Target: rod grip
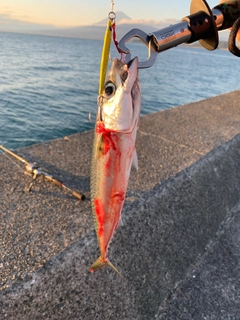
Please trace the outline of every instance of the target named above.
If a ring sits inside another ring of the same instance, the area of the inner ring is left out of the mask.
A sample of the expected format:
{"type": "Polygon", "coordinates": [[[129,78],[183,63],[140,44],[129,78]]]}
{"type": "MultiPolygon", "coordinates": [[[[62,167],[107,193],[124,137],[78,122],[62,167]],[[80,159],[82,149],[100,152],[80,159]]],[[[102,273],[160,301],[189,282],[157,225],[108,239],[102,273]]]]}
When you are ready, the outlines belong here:
{"type": "Polygon", "coordinates": [[[85,199],[85,195],[76,190],[74,191],[73,191],[72,195],[76,197],[76,198],[80,200],[84,200],[85,199]]]}
{"type": "Polygon", "coordinates": [[[236,19],[240,16],[240,1],[236,0],[226,0],[226,1],[219,4],[213,8],[218,10],[221,11],[224,17],[224,20],[222,25],[219,29],[219,30],[223,30],[229,28],[231,28],[236,19]]]}
{"type": "Polygon", "coordinates": [[[60,187],[62,187],[62,184],[64,184],[60,181],[56,179],[49,175],[44,175],[44,178],[48,180],[54,184],[60,187]]]}

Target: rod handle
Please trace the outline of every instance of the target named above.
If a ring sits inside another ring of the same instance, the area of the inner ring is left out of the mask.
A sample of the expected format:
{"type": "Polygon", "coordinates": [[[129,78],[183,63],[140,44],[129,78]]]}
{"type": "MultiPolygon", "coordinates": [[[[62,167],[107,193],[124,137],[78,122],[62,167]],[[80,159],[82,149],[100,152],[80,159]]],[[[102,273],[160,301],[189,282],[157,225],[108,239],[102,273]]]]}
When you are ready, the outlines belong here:
{"type": "Polygon", "coordinates": [[[213,8],[213,10],[215,9],[221,11],[224,17],[224,20],[221,27],[217,30],[223,30],[232,27],[232,26],[237,18],[240,16],[240,1],[236,0],[226,0],[226,1],[219,4],[213,8]]]}
{"type": "Polygon", "coordinates": [[[76,190],[72,192],[72,195],[76,197],[76,198],[80,200],[84,200],[85,199],[85,195],[76,190]]]}

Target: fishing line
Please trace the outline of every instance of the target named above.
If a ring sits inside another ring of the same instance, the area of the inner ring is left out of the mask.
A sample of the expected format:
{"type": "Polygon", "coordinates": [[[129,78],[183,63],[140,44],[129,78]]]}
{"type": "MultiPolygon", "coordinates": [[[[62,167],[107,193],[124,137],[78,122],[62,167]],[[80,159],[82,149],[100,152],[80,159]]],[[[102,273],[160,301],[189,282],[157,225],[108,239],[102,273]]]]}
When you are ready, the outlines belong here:
{"type": "Polygon", "coordinates": [[[9,160],[17,167],[18,167],[19,170],[25,174],[26,172],[23,168],[16,163],[6,152],[1,153],[7,158],[9,159],[7,160],[9,160]]]}
{"type": "Polygon", "coordinates": [[[116,13],[114,11],[114,4],[115,6],[114,0],[111,0],[111,12],[109,14],[109,19],[113,20],[112,21],[112,39],[114,43],[117,50],[121,55],[122,60],[124,59],[124,55],[120,49],[119,48],[117,39],[116,30],[116,21],[115,23],[116,17],[116,13]]]}
{"type": "Polygon", "coordinates": [[[114,3],[115,5],[114,1],[115,0],[111,0],[111,12],[114,12],[114,3]]]}

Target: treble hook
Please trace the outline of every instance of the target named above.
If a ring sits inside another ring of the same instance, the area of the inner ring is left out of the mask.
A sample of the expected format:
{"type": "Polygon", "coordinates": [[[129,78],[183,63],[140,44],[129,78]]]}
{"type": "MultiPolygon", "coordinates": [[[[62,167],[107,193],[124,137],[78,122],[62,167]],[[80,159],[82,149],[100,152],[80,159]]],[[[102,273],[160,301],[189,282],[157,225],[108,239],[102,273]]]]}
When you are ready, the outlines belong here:
{"type": "Polygon", "coordinates": [[[235,21],[230,32],[228,43],[228,48],[231,53],[238,57],[240,57],[240,50],[238,46],[236,46],[236,38],[237,34],[240,29],[240,17],[238,17],[235,21]]]}

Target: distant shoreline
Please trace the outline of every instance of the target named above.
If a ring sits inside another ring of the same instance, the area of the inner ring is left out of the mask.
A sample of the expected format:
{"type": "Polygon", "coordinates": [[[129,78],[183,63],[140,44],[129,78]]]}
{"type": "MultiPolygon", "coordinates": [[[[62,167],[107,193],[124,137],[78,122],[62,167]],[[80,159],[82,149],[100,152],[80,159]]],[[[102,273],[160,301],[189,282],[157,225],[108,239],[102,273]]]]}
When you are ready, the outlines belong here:
{"type": "MultiPolygon", "coordinates": [[[[104,41],[103,40],[105,32],[105,27],[93,25],[94,26],[88,26],[77,28],[62,30],[51,30],[27,31],[0,31],[2,33],[14,34],[25,35],[31,35],[42,36],[55,37],[75,39],[96,40],[104,41]]],[[[218,49],[228,49],[228,41],[224,40],[219,41],[218,49]]],[[[122,37],[129,29],[125,29],[125,25],[124,29],[119,27],[118,28],[118,42],[122,37]]],[[[186,44],[186,45],[190,46],[203,48],[199,42],[195,42],[191,44],[186,44]]],[[[136,43],[142,41],[137,38],[132,38],[134,39],[130,40],[136,43]]],[[[180,45],[185,45],[184,43],[180,45]]]]}
{"type": "MultiPolygon", "coordinates": [[[[52,37],[63,38],[88,40],[92,40],[103,41],[103,38],[99,39],[100,38],[87,38],[79,36],[69,35],[59,35],[51,34],[24,32],[3,31],[0,31],[0,33],[14,34],[25,35],[35,36],[52,37]]],[[[201,44],[197,41],[191,44],[183,43],[177,46],[182,46],[196,48],[200,48],[204,49],[201,44]]],[[[218,45],[217,49],[222,50],[228,50],[228,42],[226,41],[219,41],[219,45],[218,45]]],[[[135,39],[131,39],[131,42],[138,43],[143,43],[137,38],[133,38],[135,39]]]]}

